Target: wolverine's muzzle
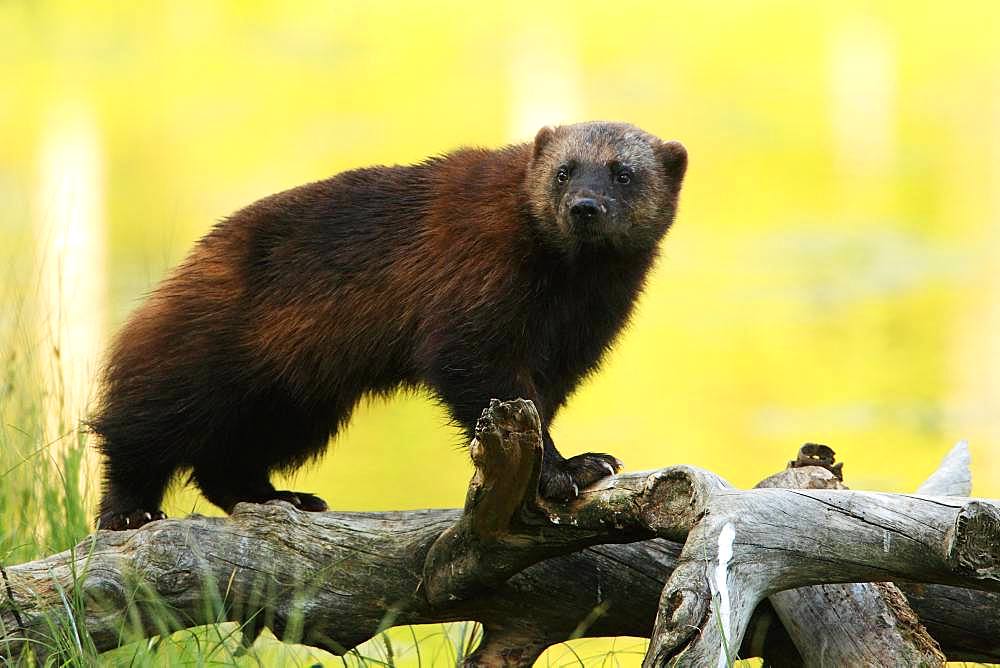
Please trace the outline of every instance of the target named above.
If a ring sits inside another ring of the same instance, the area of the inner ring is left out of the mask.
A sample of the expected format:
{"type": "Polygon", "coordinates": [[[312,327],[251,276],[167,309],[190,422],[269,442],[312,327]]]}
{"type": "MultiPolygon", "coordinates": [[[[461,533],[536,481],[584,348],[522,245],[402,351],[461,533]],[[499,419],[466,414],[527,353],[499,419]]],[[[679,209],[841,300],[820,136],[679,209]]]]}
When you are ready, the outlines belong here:
{"type": "Polygon", "coordinates": [[[612,208],[614,201],[601,191],[590,189],[581,189],[567,193],[563,201],[562,214],[568,222],[568,226],[576,238],[583,241],[595,241],[605,238],[612,232],[617,218],[612,208]]]}
{"type": "Polygon", "coordinates": [[[571,201],[569,211],[575,225],[588,224],[598,222],[607,214],[607,208],[605,204],[597,198],[588,196],[578,196],[571,201]]]}

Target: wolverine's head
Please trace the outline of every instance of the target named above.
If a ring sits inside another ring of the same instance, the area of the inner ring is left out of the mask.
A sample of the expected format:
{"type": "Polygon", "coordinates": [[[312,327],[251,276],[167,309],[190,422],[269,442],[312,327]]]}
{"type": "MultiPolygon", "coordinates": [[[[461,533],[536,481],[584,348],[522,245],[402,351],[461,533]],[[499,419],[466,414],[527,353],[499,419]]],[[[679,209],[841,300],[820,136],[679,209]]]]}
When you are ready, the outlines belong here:
{"type": "Polygon", "coordinates": [[[605,244],[624,249],[647,248],[656,244],[673,221],[679,192],[687,164],[686,150],[679,142],[665,142],[629,124],[604,122],[589,122],[552,128],[542,128],[536,135],[526,183],[530,207],[549,238],[566,249],[576,248],[582,244],[605,244]]]}

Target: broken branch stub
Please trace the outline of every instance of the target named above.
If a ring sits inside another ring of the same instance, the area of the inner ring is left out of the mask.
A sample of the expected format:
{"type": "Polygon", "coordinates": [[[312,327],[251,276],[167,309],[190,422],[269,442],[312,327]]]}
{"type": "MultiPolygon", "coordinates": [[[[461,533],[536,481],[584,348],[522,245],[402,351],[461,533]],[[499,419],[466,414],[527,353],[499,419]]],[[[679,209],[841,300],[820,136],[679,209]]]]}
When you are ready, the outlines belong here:
{"type": "Polygon", "coordinates": [[[540,421],[532,401],[520,399],[506,402],[493,400],[479,421],[471,452],[475,468],[462,517],[436,540],[426,555],[422,584],[424,595],[433,606],[469,597],[486,588],[494,587],[535,562],[597,544],[627,543],[659,536],[681,541],[700,512],[709,490],[725,485],[718,477],[691,467],[680,466],[653,471],[610,476],[581,491],[578,498],[565,502],[542,499],[537,491],[542,462],[542,441],[540,421]]]}
{"type": "MultiPolygon", "coordinates": [[[[834,475],[838,481],[843,481],[843,463],[835,463],[835,452],[828,446],[816,443],[806,443],[799,450],[796,459],[789,462],[787,469],[791,469],[807,467],[822,467],[834,475]]],[[[760,483],[758,487],[764,486],[760,483]]]]}
{"type": "Polygon", "coordinates": [[[971,464],[968,443],[963,440],[955,444],[951,450],[947,453],[938,467],[918,489],[916,494],[927,496],[968,496],[972,493],[971,464]]]}
{"type": "Polygon", "coordinates": [[[453,526],[445,530],[431,546],[425,561],[423,584],[425,595],[432,605],[467,597],[482,587],[495,586],[528,564],[531,560],[523,551],[507,549],[518,523],[541,512],[535,503],[542,451],[540,421],[532,402],[523,400],[504,402],[492,400],[477,424],[475,438],[470,447],[475,472],[470,483],[463,514],[453,526]]]}

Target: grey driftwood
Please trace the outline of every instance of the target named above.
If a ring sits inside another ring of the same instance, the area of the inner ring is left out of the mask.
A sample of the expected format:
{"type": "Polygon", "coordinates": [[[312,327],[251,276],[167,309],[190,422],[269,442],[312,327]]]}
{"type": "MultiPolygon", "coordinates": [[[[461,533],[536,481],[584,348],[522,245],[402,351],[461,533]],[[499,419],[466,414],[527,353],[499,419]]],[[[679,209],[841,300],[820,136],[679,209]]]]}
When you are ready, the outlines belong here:
{"type": "MultiPolygon", "coordinates": [[[[909,666],[943,666],[946,659],[939,646],[921,623],[896,584],[888,582],[825,584],[776,592],[769,600],[807,665],[852,666],[904,665],[909,666]],[[837,628],[837,633],[829,634],[826,630],[837,628]]],[[[838,465],[833,465],[833,451],[823,446],[814,446],[813,457],[825,467],[796,467],[813,462],[800,456],[789,468],[758,483],[757,488],[776,488],[845,489],[838,465]]],[[[964,458],[968,470],[967,446],[963,443],[953,449],[939,468],[940,472],[950,472],[952,460],[964,458]]],[[[950,488],[942,494],[969,494],[970,489],[954,490],[950,488]]]]}
{"type": "MultiPolygon", "coordinates": [[[[26,638],[40,655],[53,628],[85,625],[99,651],[117,646],[125,629],[130,639],[156,635],[166,607],[181,627],[226,620],[242,622],[247,637],[266,626],[282,637],[343,653],[391,625],[464,620],[481,621],[485,636],[468,665],[529,665],[547,646],[575,636],[652,636],[646,665],[722,665],[732,657],[763,656],[771,665],[801,665],[816,656],[815,637],[826,643],[851,629],[843,620],[804,634],[785,618],[795,610],[772,595],[789,588],[834,583],[905,580],[915,582],[891,611],[892,624],[923,637],[934,637],[948,659],[1000,660],[998,597],[998,507],[991,502],[947,496],[967,492],[968,464],[950,456],[920,496],[877,494],[834,489],[733,489],[712,473],[685,466],[616,476],[582,492],[572,503],[556,504],[540,500],[536,493],[541,454],[538,417],[529,401],[493,402],[485,413],[471,450],[475,470],[464,509],[378,513],[299,513],[286,503],[240,504],[231,517],[159,521],[130,532],[99,532],[65,553],[8,568],[0,592],[0,655],[23,653],[26,638]]],[[[833,477],[822,467],[795,470],[785,486],[816,487],[808,481],[833,477]]],[[[865,605],[893,598],[881,585],[857,595],[865,605]]],[[[926,649],[928,662],[940,661],[940,652],[926,649]]]]}

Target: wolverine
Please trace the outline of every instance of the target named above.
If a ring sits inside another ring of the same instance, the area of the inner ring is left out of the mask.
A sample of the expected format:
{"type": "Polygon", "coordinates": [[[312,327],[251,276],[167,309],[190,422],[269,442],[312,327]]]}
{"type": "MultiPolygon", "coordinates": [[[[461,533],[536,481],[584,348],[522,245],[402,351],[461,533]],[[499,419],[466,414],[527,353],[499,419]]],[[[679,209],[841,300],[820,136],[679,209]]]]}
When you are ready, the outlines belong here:
{"type": "Polygon", "coordinates": [[[98,524],[105,529],[127,530],[164,517],[160,507],[166,486],[185,473],[211,503],[230,513],[237,502],[287,501],[304,511],[325,511],[327,503],[312,494],[274,489],[270,474],[295,469],[321,454],[361,399],[413,388],[429,389],[469,438],[490,398],[530,398],[542,419],[544,453],[539,494],[563,501],[622,466],[612,455],[592,453],[563,458],[550,437],[549,424],[584,377],[593,372],[628,320],[675,213],[688,158],[685,148],[625,123],[591,122],[540,129],[533,142],[495,149],[465,148],[412,165],[360,168],[267,197],[218,222],[133,314],[113,342],[104,367],[97,403],[89,422],[105,462],[98,524]]]}

